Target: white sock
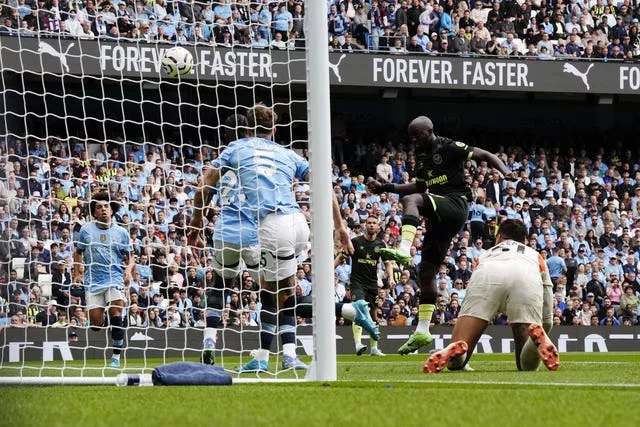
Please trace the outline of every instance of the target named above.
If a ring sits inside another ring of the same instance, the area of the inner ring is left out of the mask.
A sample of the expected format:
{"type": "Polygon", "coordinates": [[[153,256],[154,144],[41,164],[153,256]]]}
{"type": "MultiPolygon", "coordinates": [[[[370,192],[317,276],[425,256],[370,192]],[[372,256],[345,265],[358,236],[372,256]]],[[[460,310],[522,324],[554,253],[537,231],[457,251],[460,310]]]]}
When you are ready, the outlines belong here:
{"type": "Polygon", "coordinates": [[[115,354],[115,352],[112,356],[113,359],[120,360],[120,358],[121,354],[115,354]]]}
{"type": "Polygon", "coordinates": [[[351,303],[344,303],[342,306],[342,317],[343,317],[348,320],[352,321],[355,319],[355,315],[356,313],[355,309],[351,303]]]}
{"type": "Polygon", "coordinates": [[[419,320],[415,332],[428,332],[429,330],[430,325],[430,321],[428,320],[419,320]]]}
{"type": "Polygon", "coordinates": [[[217,331],[215,328],[205,328],[204,330],[203,341],[210,338],[211,339],[213,340],[215,347],[217,331]]]}
{"type": "Polygon", "coordinates": [[[289,343],[283,345],[283,355],[286,356],[294,358],[296,357],[296,347],[295,343],[289,343]]]}
{"type": "Polygon", "coordinates": [[[254,358],[259,361],[268,361],[269,359],[269,351],[265,349],[258,349],[254,358]]]}
{"type": "Polygon", "coordinates": [[[413,242],[408,240],[404,240],[404,238],[401,242],[400,246],[400,250],[401,250],[406,254],[410,254],[410,250],[413,242]]]}

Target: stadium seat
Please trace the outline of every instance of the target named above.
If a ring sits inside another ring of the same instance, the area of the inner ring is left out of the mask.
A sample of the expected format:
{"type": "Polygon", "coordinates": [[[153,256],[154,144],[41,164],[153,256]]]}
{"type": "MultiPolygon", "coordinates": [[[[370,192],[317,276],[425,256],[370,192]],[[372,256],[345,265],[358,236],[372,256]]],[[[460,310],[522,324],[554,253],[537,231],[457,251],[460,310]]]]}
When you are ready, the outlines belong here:
{"type": "Polygon", "coordinates": [[[24,278],[24,270],[25,266],[26,258],[13,258],[11,268],[15,270],[17,274],[17,279],[20,280],[24,278]]]}
{"type": "Polygon", "coordinates": [[[52,274],[38,274],[38,285],[42,292],[42,296],[50,300],[52,293],[52,274]]]}

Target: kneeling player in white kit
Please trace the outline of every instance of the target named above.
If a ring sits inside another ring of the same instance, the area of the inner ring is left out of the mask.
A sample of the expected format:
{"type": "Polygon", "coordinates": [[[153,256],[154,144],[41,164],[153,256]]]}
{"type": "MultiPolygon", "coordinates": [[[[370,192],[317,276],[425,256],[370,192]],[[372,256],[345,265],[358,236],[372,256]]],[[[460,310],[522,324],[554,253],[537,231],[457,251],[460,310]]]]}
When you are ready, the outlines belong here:
{"type": "Polygon", "coordinates": [[[552,326],[552,285],[544,259],[532,248],[525,246],[526,228],[520,220],[507,220],[500,225],[495,246],[480,256],[478,266],[471,277],[461,311],[453,332],[451,344],[440,351],[433,353],[425,363],[424,373],[438,373],[446,366],[451,370],[462,369],[469,360],[478,341],[491,320],[500,312],[506,313],[514,335],[516,362],[518,370],[527,371],[537,370],[541,360],[549,370],[557,370],[559,363],[559,356],[556,348],[546,334],[552,326]]]}

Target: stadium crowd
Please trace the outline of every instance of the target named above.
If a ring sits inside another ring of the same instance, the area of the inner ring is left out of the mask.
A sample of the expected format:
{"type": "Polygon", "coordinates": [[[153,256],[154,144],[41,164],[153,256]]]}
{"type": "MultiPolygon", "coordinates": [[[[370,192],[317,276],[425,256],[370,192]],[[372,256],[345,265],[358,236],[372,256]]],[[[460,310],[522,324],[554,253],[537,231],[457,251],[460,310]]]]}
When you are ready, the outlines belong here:
{"type": "MultiPolygon", "coordinates": [[[[334,51],[353,52],[365,50],[381,50],[397,54],[412,53],[471,55],[493,55],[504,58],[523,56],[529,59],[605,58],[615,60],[635,60],[640,57],[640,9],[634,0],[571,0],[564,2],[549,2],[545,0],[462,1],[406,0],[325,0],[327,5],[329,47],[334,51]]],[[[197,42],[229,47],[234,45],[258,48],[295,49],[304,46],[304,0],[277,1],[221,0],[215,2],[150,0],[144,1],[122,0],[88,0],[69,2],[57,0],[4,0],[0,5],[0,34],[30,36],[40,34],[89,39],[125,39],[179,43],[197,42]]]]}
{"type": "MultiPolygon", "coordinates": [[[[15,326],[88,326],[83,283],[72,283],[70,272],[74,242],[81,225],[89,220],[88,207],[92,193],[106,188],[118,204],[115,219],[129,230],[137,262],[131,283],[125,287],[129,300],[125,316],[127,325],[155,327],[203,327],[206,310],[206,288],[212,286],[212,232],[219,208],[211,207],[204,233],[208,247],[202,251],[189,247],[186,235],[195,190],[207,165],[219,154],[218,148],[129,143],[119,140],[87,145],[75,139],[20,140],[12,138],[0,141],[0,324],[15,326]]],[[[546,149],[536,146],[500,148],[496,154],[521,178],[516,182],[506,181],[483,164],[467,163],[465,173],[473,194],[468,223],[452,243],[437,278],[439,297],[432,324],[455,324],[476,259],[493,244],[497,225],[506,218],[522,219],[530,232],[528,243],[545,257],[554,286],[554,323],[566,325],[631,325],[640,324],[638,264],[640,253],[640,166],[637,152],[619,149],[591,153],[571,147],[546,149]]],[[[389,247],[399,245],[403,210],[395,194],[372,195],[364,184],[370,176],[382,182],[406,183],[415,178],[416,162],[412,146],[399,141],[385,144],[358,143],[345,150],[338,120],[334,132],[333,187],[340,201],[343,217],[354,237],[361,234],[368,216],[377,216],[381,225],[380,235],[389,247]]],[[[415,324],[420,296],[416,282],[416,268],[421,256],[422,235],[428,224],[421,224],[412,249],[413,265],[405,269],[396,267],[391,281],[380,265],[377,310],[381,325],[399,326],[415,324]]],[[[245,270],[225,292],[226,306],[222,317],[225,325],[241,327],[258,325],[260,306],[258,285],[245,270]]],[[[349,301],[350,257],[336,252],[335,301],[349,301]]],[[[295,293],[304,296],[313,292],[310,260],[299,258],[295,293]]],[[[302,211],[309,217],[309,185],[298,181],[293,188],[302,211]]],[[[498,314],[493,323],[506,325],[506,317],[498,314]]],[[[297,318],[299,324],[310,323],[310,319],[297,318]]]]}

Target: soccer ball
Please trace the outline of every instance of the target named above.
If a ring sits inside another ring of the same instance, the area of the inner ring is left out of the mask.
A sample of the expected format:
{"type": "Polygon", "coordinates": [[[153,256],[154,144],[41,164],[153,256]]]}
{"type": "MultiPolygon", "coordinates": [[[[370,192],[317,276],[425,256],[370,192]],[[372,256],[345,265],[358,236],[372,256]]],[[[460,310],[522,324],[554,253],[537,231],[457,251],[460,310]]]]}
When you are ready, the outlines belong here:
{"type": "Polygon", "coordinates": [[[193,56],[187,49],[178,46],[166,50],[162,59],[162,68],[165,74],[169,77],[175,77],[179,75],[184,75],[189,73],[193,65],[193,56]]]}

